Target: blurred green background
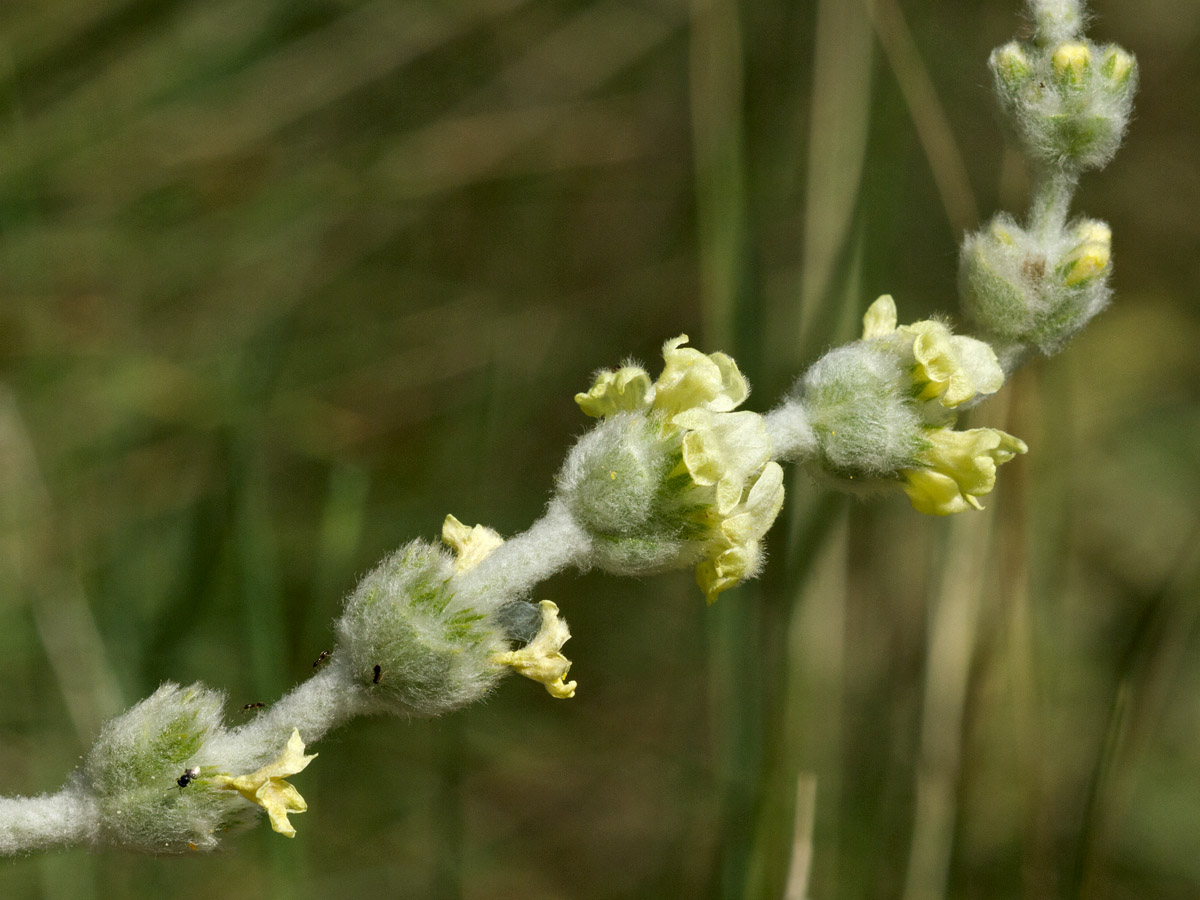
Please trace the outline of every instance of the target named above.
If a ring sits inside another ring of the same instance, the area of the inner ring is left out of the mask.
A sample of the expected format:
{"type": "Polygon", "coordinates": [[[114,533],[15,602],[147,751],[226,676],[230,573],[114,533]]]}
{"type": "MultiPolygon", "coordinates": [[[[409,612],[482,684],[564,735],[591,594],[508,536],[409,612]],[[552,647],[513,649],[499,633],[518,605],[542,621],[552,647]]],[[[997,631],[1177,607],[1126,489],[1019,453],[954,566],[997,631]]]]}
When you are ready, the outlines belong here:
{"type": "MultiPolygon", "coordinates": [[[[685,330],[700,348],[733,352],[757,389],[748,406],[765,411],[824,348],[853,337],[869,300],[891,291],[905,321],[956,308],[956,246],[962,232],[1001,207],[1023,213],[1027,179],[994,121],[985,56],[1021,28],[1016,2],[733,0],[60,0],[0,6],[0,794],[56,790],[105,720],[169,679],[226,688],[231,722],[244,702],[273,699],[312,670],[342,596],[379,557],[415,536],[435,537],[446,512],[513,534],[540,514],[564,451],[587,424],[571,399],[596,369],[634,355],[656,372],[660,342],[685,330]]],[[[919,517],[900,496],[860,504],[820,492],[796,471],[765,577],[706,608],[689,572],[639,580],[567,573],[542,586],[570,620],[578,697],[558,703],[532,682],[510,678],[488,702],[438,721],[361,720],[320,742],[321,759],[296,781],[311,806],[290,842],[261,825],[212,857],[167,860],[79,849],[0,863],[0,898],[776,898],[888,898],[1193,898],[1200,895],[1200,388],[1200,153],[1200,6],[1192,0],[1102,1],[1091,36],[1123,43],[1142,63],[1142,88],[1127,145],[1107,172],[1086,177],[1076,207],[1114,227],[1116,303],[1060,357],[1030,366],[976,416],[1026,438],[1031,454],[1006,467],[986,513],[947,522],[919,517]]]]}

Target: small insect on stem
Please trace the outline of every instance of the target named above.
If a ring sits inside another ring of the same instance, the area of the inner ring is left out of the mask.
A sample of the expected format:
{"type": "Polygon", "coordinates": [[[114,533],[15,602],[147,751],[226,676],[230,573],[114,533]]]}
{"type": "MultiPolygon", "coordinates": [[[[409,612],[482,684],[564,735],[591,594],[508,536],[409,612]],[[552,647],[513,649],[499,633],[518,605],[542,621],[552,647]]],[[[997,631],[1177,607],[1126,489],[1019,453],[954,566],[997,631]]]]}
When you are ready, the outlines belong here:
{"type": "Polygon", "coordinates": [[[380,665],[376,664],[373,668],[373,684],[379,684],[382,679],[382,669],[380,665]]]}
{"type": "Polygon", "coordinates": [[[319,667],[328,660],[332,652],[331,650],[323,650],[317,659],[312,665],[314,669],[319,667]]]}
{"type": "Polygon", "coordinates": [[[262,702],[255,702],[246,704],[241,708],[243,712],[247,712],[253,710],[262,709],[266,705],[262,702]]]}
{"type": "Polygon", "coordinates": [[[191,782],[199,777],[201,771],[199,767],[190,767],[175,781],[180,789],[186,788],[191,782]]]}

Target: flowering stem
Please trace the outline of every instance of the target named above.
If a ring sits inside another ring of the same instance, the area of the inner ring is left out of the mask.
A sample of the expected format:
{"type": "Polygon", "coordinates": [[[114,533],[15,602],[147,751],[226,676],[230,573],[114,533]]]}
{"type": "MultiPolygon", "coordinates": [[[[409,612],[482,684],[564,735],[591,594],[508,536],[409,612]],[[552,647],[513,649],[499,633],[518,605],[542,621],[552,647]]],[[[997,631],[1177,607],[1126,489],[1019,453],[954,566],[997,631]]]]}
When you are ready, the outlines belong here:
{"type": "Polygon", "coordinates": [[[1031,200],[1031,205],[1027,227],[1043,244],[1049,243],[1052,237],[1062,231],[1065,226],[1071,203],[1078,180],[1078,175],[1057,169],[1043,168],[1036,174],[1031,200]]]}
{"type": "Polygon", "coordinates": [[[83,842],[97,830],[98,814],[94,801],[73,784],[69,784],[55,794],[45,794],[35,797],[0,798],[0,857],[64,847],[83,842]]]}
{"type": "Polygon", "coordinates": [[[476,567],[460,576],[459,587],[451,605],[453,609],[486,609],[494,606],[497,597],[524,596],[536,585],[570,565],[586,566],[591,540],[561,501],[553,501],[543,516],[524,532],[507,540],[493,551],[476,567]]]}
{"type": "Polygon", "coordinates": [[[775,458],[780,461],[801,462],[811,457],[817,449],[817,439],[802,403],[793,399],[785,402],[764,416],[767,432],[770,439],[775,458]]]}
{"type": "Polygon", "coordinates": [[[335,657],[327,666],[297,686],[247,723],[212,741],[215,756],[237,756],[241,747],[275,748],[286,742],[293,729],[299,730],[305,743],[313,743],[329,732],[368,710],[369,697],[365,688],[355,681],[346,660],[335,657]]]}

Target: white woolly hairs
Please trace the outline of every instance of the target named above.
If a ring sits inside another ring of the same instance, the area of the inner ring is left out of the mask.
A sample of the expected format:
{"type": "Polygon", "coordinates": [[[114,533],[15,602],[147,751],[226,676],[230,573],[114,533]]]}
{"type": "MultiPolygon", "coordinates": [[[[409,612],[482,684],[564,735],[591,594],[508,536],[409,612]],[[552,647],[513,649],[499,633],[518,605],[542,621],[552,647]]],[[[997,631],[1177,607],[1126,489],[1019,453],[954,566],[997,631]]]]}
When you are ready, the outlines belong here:
{"type": "Polygon", "coordinates": [[[1076,220],[1060,231],[1035,236],[1019,226],[1009,215],[1001,213],[988,226],[964,239],[960,260],[960,290],[964,311],[999,346],[1018,344],[1051,356],[1058,351],[1109,303],[1111,295],[1109,283],[1110,264],[1094,275],[1072,284],[1067,274],[1072,252],[1080,246],[1079,232],[1089,227],[1107,231],[1103,223],[1085,219],[1076,220]]]}
{"type": "Polygon", "coordinates": [[[802,401],[819,447],[814,459],[816,473],[833,476],[831,483],[844,490],[872,490],[879,486],[870,479],[894,478],[899,470],[914,465],[923,446],[922,421],[911,399],[911,383],[894,353],[885,346],[862,341],[829,352],[810,368],[799,385],[802,401]]]}
{"type": "Polygon", "coordinates": [[[106,725],[89,754],[82,769],[82,781],[95,799],[99,827],[93,840],[154,853],[182,853],[190,848],[216,846],[215,833],[248,822],[254,808],[231,792],[200,789],[183,790],[178,783],[179,776],[204,759],[206,744],[221,731],[223,696],[197,683],[185,688],[166,682],[152,695],[106,725]]]}
{"type": "Polygon", "coordinates": [[[495,684],[504,670],[489,661],[490,654],[507,649],[504,632],[490,617],[471,609],[452,609],[450,604],[454,594],[454,563],[450,552],[422,541],[414,541],[386,558],[354,589],[336,626],[338,642],[333,654],[364,692],[366,709],[406,715],[437,715],[482,698],[495,684]]]}

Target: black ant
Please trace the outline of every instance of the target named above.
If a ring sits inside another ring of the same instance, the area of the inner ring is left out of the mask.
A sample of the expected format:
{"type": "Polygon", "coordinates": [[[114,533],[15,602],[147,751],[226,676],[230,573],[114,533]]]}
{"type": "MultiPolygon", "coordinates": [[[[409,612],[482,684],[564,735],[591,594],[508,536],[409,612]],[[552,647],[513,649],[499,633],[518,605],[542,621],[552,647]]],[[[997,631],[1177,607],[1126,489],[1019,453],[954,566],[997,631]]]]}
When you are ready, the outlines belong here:
{"type": "Polygon", "coordinates": [[[382,678],[382,669],[380,665],[376,664],[373,668],[373,683],[377,685],[381,682],[382,678]]]}
{"type": "Polygon", "coordinates": [[[253,710],[261,709],[266,705],[262,702],[253,702],[245,705],[241,708],[243,712],[247,712],[253,710]]]}
{"type": "Polygon", "coordinates": [[[311,666],[315,669],[319,667],[328,660],[332,652],[331,650],[323,650],[317,659],[311,666]]]}
{"type": "Polygon", "coordinates": [[[180,789],[186,788],[191,782],[199,777],[201,772],[200,767],[190,767],[175,781],[180,789]]]}

